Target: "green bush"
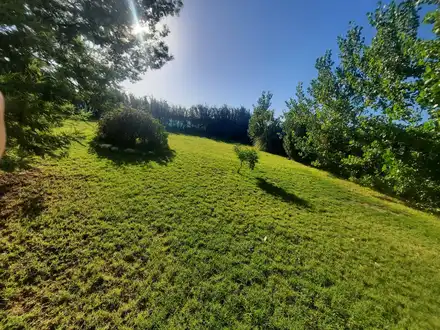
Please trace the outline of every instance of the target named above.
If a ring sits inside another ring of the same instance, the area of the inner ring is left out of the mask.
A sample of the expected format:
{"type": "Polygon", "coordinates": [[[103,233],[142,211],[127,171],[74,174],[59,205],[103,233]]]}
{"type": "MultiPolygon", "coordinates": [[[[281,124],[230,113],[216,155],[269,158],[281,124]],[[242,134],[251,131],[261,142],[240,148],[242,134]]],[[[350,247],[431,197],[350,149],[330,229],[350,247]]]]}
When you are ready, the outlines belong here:
{"type": "Polygon", "coordinates": [[[168,149],[168,135],[163,126],[148,113],[140,110],[126,109],[122,109],[107,114],[99,121],[97,140],[100,142],[104,142],[120,148],[131,148],[144,151],[155,151],[168,149]]]}
{"type": "Polygon", "coordinates": [[[233,147],[236,154],[240,161],[240,166],[237,172],[241,172],[240,171],[244,162],[249,164],[248,165],[249,167],[252,171],[255,167],[256,163],[258,163],[258,156],[257,152],[253,149],[247,148],[243,148],[237,145],[233,147]]]}

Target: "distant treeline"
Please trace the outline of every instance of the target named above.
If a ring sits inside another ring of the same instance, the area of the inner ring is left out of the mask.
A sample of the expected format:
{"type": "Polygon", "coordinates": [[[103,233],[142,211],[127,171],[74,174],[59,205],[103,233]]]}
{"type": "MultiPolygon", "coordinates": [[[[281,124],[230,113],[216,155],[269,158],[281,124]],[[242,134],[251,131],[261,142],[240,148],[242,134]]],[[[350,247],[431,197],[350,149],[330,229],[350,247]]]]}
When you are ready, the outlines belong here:
{"type": "Polygon", "coordinates": [[[250,141],[248,137],[248,127],[251,114],[249,110],[243,107],[233,107],[225,105],[219,107],[204,105],[198,105],[187,107],[171,105],[165,101],[156,99],[151,97],[144,97],[138,98],[131,95],[123,95],[123,103],[128,107],[149,112],[165,126],[168,131],[202,136],[211,138],[248,144],[250,141]]]}

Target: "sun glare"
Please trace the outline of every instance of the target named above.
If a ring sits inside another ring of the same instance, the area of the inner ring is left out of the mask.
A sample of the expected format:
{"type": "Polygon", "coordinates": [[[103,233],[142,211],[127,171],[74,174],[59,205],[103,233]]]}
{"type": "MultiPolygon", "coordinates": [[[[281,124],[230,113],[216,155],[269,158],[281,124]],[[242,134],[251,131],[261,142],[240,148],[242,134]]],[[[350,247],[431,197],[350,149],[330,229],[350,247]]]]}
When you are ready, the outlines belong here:
{"type": "Polygon", "coordinates": [[[136,24],[133,26],[132,33],[136,35],[142,32],[143,28],[140,24],[136,24]]]}
{"type": "Polygon", "coordinates": [[[140,23],[138,16],[137,11],[135,4],[133,0],[127,0],[132,16],[133,22],[133,27],[132,32],[133,34],[142,38],[142,37],[141,33],[144,31],[145,27],[143,27],[140,23]]]}

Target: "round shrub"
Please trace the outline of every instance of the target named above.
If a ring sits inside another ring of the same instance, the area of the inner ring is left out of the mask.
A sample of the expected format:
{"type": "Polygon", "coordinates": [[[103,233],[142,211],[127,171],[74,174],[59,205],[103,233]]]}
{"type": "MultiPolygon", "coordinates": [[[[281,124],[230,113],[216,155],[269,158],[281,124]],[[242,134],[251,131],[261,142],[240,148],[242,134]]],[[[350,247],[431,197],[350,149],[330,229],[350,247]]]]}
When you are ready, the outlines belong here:
{"type": "Polygon", "coordinates": [[[97,137],[100,142],[104,142],[120,148],[131,148],[144,151],[152,151],[168,149],[168,134],[158,120],[154,119],[150,114],[144,111],[131,109],[121,109],[123,110],[114,111],[107,114],[100,120],[98,127],[98,135],[97,137]]]}

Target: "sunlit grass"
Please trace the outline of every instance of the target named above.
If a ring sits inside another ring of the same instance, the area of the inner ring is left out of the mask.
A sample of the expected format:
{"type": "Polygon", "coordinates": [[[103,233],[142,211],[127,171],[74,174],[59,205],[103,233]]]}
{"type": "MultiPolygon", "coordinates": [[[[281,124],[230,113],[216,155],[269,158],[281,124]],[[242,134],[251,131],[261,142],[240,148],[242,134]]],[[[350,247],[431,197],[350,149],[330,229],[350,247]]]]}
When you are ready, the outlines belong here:
{"type": "MultiPolygon", "coordinates": [[[[170,146],[175,152],[174,158],[166,161],[150,159],[146,162],[126,156],[100,157],[89,149],[87,142],[74,145],[68,158],[42,161],[38,170],[15,176],[0,175],[1,198],[0,281],[1,299],[0,328],[134,328],[207,329],[396,328],[440,328],[440,223],[438,218],[409,208],[372,191],[278,156],[262,153],[254,172],[245,167],[237,174],[239,163],[230,144],[181,135],[170,135],[170,146]]],[[[93,135],[94,124],[80,124],[90,139],[93,135]]]]}

